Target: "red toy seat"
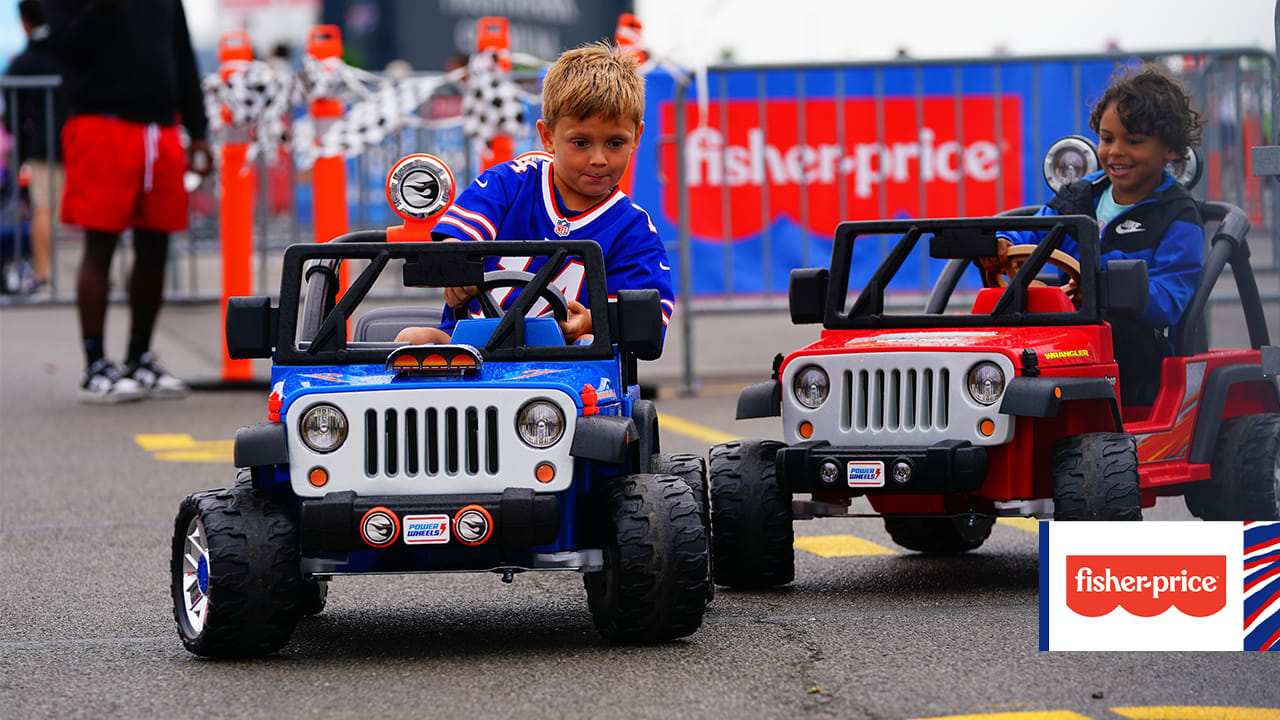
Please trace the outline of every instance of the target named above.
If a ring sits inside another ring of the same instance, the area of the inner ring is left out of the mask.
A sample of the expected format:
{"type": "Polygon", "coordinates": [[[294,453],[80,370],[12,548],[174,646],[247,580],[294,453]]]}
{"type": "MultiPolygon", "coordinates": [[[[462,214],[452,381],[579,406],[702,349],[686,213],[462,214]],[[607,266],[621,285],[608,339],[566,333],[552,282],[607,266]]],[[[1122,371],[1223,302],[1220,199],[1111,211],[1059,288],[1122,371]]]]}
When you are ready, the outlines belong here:
{"type": "MultiPolygon", "coordinates": [[[[1074,312],[1078,310],[1060,287],[1030,286],[1028,290],[1028,299],[1027,308],[1029,313],[1074,312]]],[[[982,288],[976,297],[972,310],[972,314],[990,314],[999,298],[1006,288],[982,288]]]]}

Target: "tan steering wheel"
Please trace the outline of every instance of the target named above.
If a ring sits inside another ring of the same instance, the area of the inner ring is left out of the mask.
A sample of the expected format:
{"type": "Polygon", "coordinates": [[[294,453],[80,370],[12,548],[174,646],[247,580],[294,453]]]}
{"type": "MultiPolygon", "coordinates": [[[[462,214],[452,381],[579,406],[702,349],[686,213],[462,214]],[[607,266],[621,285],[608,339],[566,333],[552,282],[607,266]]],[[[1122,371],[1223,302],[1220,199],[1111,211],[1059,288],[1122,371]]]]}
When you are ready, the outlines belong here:
{"type": "MultiPolygon", "coordinates": [[[[982,279],[985,287],[1007,287],[1010,281],[1025,261],[1035,250],[1037,246],[1029,244],[1011,245],[1007,251],[1005,263],[982,268],[982,279]]],[[[1069,280],[1060,287],[1074,304],[1079,304],[1078,295],[1080,276],[1079,262],[1069,254],[1061,250],[1054,250],[1046,263],[1065,272],[1069,280]]],[[[1031,286],[1045,286],[1046,284],[1038,280],[1032,280],[1031,286]]]]}

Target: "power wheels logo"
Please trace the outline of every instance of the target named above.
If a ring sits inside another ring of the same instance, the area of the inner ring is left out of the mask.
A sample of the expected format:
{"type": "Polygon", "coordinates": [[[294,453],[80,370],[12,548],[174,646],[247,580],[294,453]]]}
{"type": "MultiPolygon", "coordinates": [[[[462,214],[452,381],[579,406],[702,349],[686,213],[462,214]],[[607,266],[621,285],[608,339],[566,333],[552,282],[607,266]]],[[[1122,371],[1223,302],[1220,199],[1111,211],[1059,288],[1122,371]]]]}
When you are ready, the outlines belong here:
{"type": "Polygon", "coordinates": [[[885,486],[884,463],[879,461],[849,461],[847,467],[848,476],[847,481],[849,487],[881,487],[885,486]]]}
{"type": "Polygon", "coordinates": [[[409,545],[422,544],[447,544],[450,539],[450,519],[448,515],[435,515],[407,516],[403,517],[404,532],[404,543],[409,545]]]}
{"type": "Polygon", "coordinates": [[[1127,556],[1111,555],[1107,556],[1067,556],[1066,561],[1066,604],[1073,612],[1088,617],[1101,617],[1121,607],[1136,617],[1154,617],[1174,608],[1191,617],[1207,617],[1220,611],[1226,606],[1226,557],[1222,555],[1196,556],[1127,556]]]}

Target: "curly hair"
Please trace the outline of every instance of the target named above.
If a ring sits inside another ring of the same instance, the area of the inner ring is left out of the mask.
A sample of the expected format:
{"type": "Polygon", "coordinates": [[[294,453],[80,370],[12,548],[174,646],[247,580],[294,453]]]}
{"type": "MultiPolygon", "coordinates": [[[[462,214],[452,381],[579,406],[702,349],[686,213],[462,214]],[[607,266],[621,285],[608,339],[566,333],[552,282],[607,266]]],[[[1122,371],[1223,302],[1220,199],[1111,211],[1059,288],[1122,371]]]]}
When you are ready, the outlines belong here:
{"type": "Polygon", "coordinates": [[[1180,155],[1190,146],[1200,145],[1202,118],[1192,105],[1191,98],[1183,84],[1158,65],[1145,62],[1141,67],[1123,69],[1114,76],[1110,85],[1096,105],[1090,118],[1089,126],[1095,133],[1099,132],[1101,118],[1107,108],[1114,102],[1121,123],[1127,131],[1157,137],[1171,150],[1180,155]]]}

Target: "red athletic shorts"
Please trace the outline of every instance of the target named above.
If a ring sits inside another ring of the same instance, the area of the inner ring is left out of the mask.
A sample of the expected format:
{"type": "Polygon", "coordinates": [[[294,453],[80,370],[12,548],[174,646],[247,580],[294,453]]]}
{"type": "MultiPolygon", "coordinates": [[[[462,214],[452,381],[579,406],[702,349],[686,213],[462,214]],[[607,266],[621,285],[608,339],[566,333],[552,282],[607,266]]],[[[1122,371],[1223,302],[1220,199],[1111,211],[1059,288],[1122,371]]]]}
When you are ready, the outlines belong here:
{"type": "Polygon", "coordinates": [[[140,124],[109,116],[78,115],[68,118],[62,132],[63,157],[66,175],[61,207],[62,223],[92,230],[118,232],[131,228],[170,232],[184,229],[187,224],[187,195],[183,182],[186,167],[185,154],[181,144],[178,127],[140,124]]]}

